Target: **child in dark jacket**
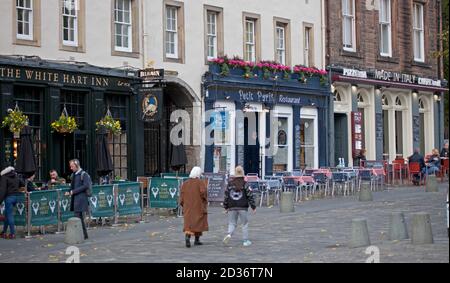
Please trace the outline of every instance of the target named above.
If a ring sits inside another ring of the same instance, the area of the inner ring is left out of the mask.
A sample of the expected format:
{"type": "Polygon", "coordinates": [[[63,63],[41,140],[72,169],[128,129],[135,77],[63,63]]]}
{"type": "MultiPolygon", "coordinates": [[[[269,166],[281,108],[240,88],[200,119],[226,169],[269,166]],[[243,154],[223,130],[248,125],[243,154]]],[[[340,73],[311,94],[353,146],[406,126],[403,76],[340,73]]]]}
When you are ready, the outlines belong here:
{"type": "Polygon", "coordinates": [[[256,207],[253,194],[245,180],[244,169],[240,166],[238,166],[235,171],[235,177],[229,183],[225,192],[224,207],[228,214],[228,235],[223,239],[224,244],[228,244],[237,226],[238,218],[240,218],[243,226],[243,246],[249,246],[252,244],[248,237],[248,209],[250,206],[255,214],[256,210],[256,207]]]}

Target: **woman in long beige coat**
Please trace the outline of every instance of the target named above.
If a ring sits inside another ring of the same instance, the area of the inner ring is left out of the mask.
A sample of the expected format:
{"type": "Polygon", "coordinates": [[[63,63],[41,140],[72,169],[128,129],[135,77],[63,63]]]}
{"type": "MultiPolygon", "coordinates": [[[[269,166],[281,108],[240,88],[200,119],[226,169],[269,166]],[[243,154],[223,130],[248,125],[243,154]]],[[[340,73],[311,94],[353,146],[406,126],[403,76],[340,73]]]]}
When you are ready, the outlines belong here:
{"type": "Polygon", "coordinates": [[[190,240],[191,236],[195,236],[195,240],[194,245],[203,245],[200,241],[200,236],[202,236],[202,232],[208,231],[207,208],[208,201],[207,200],[207,186],[205,181],[200,179],[202,172],[200,167],[194,167],[190,174],[190,178],[182,184],[180,195],[180,204],[183,208],[184,222],[184,226],[183,231],[185,234],[186,247],[190,248],[191,244],[190,240]]]}

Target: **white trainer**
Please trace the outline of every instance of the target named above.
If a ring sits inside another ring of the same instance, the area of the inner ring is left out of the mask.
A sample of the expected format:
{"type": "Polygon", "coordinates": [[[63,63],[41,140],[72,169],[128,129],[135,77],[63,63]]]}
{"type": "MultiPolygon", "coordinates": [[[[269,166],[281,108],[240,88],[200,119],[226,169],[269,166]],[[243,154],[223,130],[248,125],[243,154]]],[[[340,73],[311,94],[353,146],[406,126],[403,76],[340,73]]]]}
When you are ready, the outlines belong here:
{"type": "Polygon", "coordinates": [[[231,239],[231,235],[227,234],[229,235],[225,236],[224,240],[223,238],[223,242],[226,246],[228,244],[230,239],[231,239]]]}
{"type": "Polygon", "coordinates": [[[243,242],[243,246],[246,247],[250,246],[251,244],[252,246],[252,242],[248,240],[247,240],[243,242]]]}

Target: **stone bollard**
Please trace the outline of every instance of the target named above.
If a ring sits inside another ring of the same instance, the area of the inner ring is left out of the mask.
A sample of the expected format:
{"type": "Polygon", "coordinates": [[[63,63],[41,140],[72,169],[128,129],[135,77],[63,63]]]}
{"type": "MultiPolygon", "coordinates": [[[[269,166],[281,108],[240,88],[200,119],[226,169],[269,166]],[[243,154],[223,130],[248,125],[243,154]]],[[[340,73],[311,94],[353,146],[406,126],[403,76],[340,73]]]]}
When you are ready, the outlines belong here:
{"type": "Polygon", "coordinates": [[[372,201],[373,201],[373,197],[372,192],[370,188],[370,184],[368,183],[363,183],[362,182],[361,187],[359,194],[359,201],[363,202],[372,201]]]}
{"type": "Polygon", "coordinates": [[[356,248],[370,246],[370,241],[367,224],[367,220],[363,218],[352,219],[352,233],[351,237],[350,246],[352,248],[356,248]]]}
{"type": "Polygon", "coordinates": [[[73,218],[68,219],[65,237],[65,243],[70,245],[83,243],[82,242],[84,241],[84,237],[82,227],[81,221],[80,219],[76,217],[71,217],[73,218]]]}
{"type": "Polygon", "coordinates": [[[281,193],[280,206],[280,212],[283,213],[288,213],[293,212],[295,211],[294,204],[294,196],[293,192],[283,192],[281,193]]]}
{"type": "Polygon", "coordinates": [[[413,214],[412,221],[412,237],[411,235],[412,244],[418,245],[423,244],[432,244],[434,243],[431,224],[430,215],[422,212],[423,213],[417,213],[413,214]]]}
{"type": "Polygon", "coordinates": [[[401,213],[392,213],[390,219],[389,237],[391,241],[408,239],[409,238],[407,228],[406,222],[405,221],[404,214],[400,212],[401,213]]]}
{"type": "Polygon", "coordinates": [[[426,178],[426,192],[439,192],[438,187],[436,175],[428,175],[426,178]]]}

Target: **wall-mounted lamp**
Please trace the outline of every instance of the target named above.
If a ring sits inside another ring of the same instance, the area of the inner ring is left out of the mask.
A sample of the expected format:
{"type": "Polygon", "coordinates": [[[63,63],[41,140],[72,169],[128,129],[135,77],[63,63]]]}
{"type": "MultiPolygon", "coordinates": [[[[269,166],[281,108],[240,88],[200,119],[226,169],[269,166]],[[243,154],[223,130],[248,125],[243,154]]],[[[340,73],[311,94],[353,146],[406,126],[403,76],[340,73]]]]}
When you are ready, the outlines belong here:
{"type": "Polygon", "coordinates": [[[417,90],[413,90],[412,94],[414,98],[417,98],[418,94],[418,91],[417,90]]]}
{"type": "Polygon", "coordinates": [[[334,85],[332,83],[331,85],[331,93],[334,93],[336,89],[334,85]]]}
{"type": "Polygon", "coordinates": [[[355,93],[357,92],[358,88],[358,86],[354,84],[352,84],[352,92],[355,93]]]}
{"type": "Polygon", "coordinates": [[[377,96],[381,95],[381,87],[380,86],[376,86],[375,89],[375,93],[377,96]]]}
{"type": "Polygon", "coordinates": [[[18,144],[17,140],[14,140],[13,145],[13,155],[14,159],[17,159],[18,155],[18,144]]]}
{"type": "Polygon", "coordinates": [[[440,96],[439,96],[435,94],[434,97],[435,101],[439,102],[441,100],[440,96]]]}

